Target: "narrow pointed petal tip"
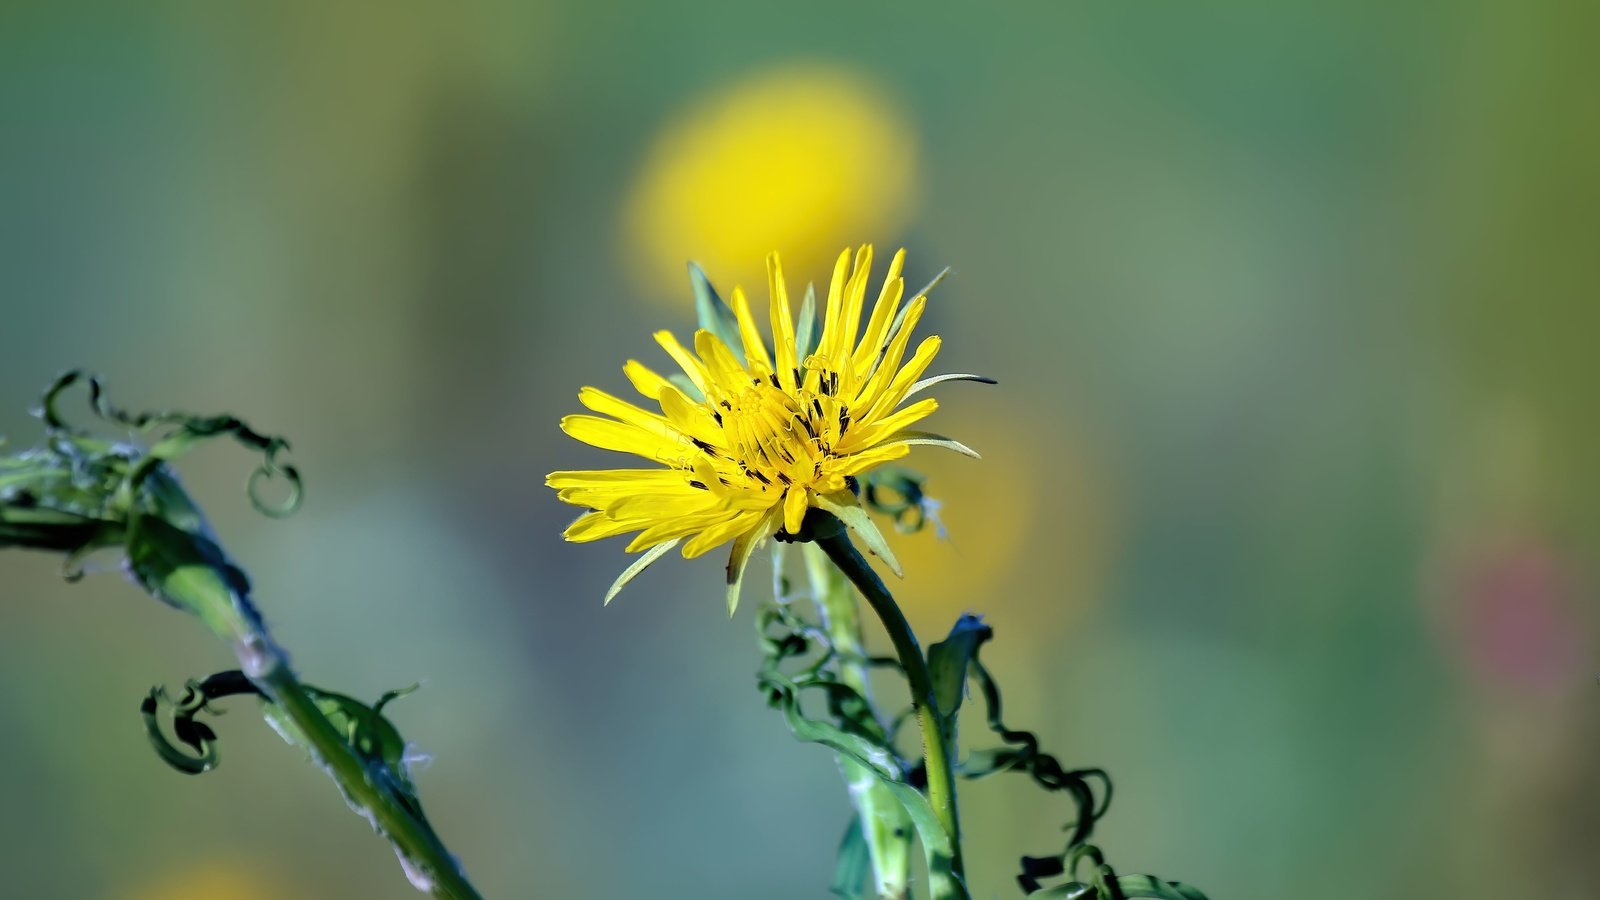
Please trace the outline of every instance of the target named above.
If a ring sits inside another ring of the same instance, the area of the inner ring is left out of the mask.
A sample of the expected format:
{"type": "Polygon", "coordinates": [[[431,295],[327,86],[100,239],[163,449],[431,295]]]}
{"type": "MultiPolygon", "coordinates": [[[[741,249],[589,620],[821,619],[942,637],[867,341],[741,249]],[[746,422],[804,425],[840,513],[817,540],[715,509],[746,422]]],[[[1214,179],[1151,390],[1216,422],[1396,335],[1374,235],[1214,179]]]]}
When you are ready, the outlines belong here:
{"type": "Polygon", "coordinates": [[[907,398],[938,384],[955,381],[964,381],[992,385],[998,384],[997,380],[987,376],[965,373],[956,373],[928,377],[915,382],[908,390],[905,395],[907,398]]]}
{"type": "Polygon", "coordinates": [[[603,605],[608,605],[624,587],[653,563],[668,552],[682,540],[675,538],[654,546],[645,551],[643,555],[624,570],[608,590],[604,598],[603,605]]]}

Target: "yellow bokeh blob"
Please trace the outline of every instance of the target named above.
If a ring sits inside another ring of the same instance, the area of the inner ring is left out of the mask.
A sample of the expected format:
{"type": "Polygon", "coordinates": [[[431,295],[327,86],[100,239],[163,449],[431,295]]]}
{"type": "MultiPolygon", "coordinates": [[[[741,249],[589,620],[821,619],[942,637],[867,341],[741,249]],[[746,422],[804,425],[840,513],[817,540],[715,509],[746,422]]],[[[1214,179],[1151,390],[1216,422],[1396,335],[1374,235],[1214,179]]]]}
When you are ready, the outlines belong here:
{"type": "Polygon", "coordinates": [[[754,289],[765,285],[764,259],[771,250],[784,253],[785,268],[803,278],[824,278],[841,247],[871,240],[890,243],[911,212],[918,152],[913,132],[883,88],[861,74],[820,62],[763,70],[690,104],[667,123],[646,153],[623,212],[624,241],[631,269],[645,295],[682,303],[686,261],[697,260],[724,293],[736,283],[754,289]]]}
{"type": "MultiPolygon", "coordinates": [[[[892,534],[889,539],[905,570],[904,578],[888,585],[920,634],[937,641],[963,611],[985,614],[1010,646],[1026,645],[1032,636],[1048,642],[1094,605],[1103,591],[1115,539],[1104,475],[1093,462],[1093,454],[1071,435],[992,398],[981,411],[940,410],[939,431],[961,436],[985,457],[980,461],[920,448],[900,464],[928,476],[925,491],[938,502],[938,514],[950,537],[942,541],[931,527],[910,535],[892,534]]],[[[1001,392],[1003,386],[968,389],[1001,392]]]]}
{"type": "Polygon", "coordinates": [[[282,891],[274,890],[258,872],[241,865],[212,861],[168,874],[122,895],[127,900],[279,900],[286,895],[282,891]]]}

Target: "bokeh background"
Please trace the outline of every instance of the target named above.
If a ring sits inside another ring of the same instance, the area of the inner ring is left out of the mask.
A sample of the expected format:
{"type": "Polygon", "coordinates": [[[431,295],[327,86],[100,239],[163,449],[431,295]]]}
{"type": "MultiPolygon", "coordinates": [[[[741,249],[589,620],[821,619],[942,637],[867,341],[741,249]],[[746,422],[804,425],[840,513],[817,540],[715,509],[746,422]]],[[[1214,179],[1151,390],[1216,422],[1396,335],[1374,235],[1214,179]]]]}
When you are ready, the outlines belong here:
{"type": "MultiPolygon", "coordinates": [[[[1600,6],[1550,3],[1379,4],[873,3],[60,4],[11,0],[0,11],[0,430],[23,447],[38,433],[25,411],[55,372],[81,364],[105,373],[122,404],[233,411],[291,438],[309,490],[303,511],[283,523],[252,514],[239,487],[252,461],[222,446],[185,460],[183,471],[309,679],[366,696],[422,679],[393,716],[437,761],[420,779],[430,813],[489,897],[822,898],[847,808],[828,754],[794,742],[755,691],[750,607],[726,621],[715,560],[659,563],[608,609],[598,601],[625,559],[619,543],[567,546],[546,471],[606,463],[555,429],[584,383],[620,391],[626,357],[663,364],[649,332],[692,329],[686,258],[762,297],[761,256],[781,248],[793,275],[825,280],[827,260],[849,243],[907,246],[912,286],[952,265],[925,322],[947,339],[943,370],[991,373],[1001,386],[949,385],[937,426],[982,450],[983,462],[919,452],[951,536],[897,539],[910,573],[898,590],[921,633],[936,637],[964,609],[988,614],[1009,715],[1070,763],[1109,766],[1118,792],[1099,838],[1118,868],[1184,879],[1220,898],[1600,897],[1600,704],[1594,599],[1600,500],[1595,246],[1600,235],[1600,111],[1593,99],[1600,6]]],[[[0,556],[0,861],[7,897],[169,900],[412,896],[387,848],[241,703],[220,723],[224,765],[201,779],[178,776],[148,751],[135,708],[144,690],[230,666],[226,649],[105,570],[69,587],[49,557],[0,556]]],[[[964,792],[976,897],[1013,897],[1015,857],[1060,846],[1061,800],[997,779],[964,792]]]]}

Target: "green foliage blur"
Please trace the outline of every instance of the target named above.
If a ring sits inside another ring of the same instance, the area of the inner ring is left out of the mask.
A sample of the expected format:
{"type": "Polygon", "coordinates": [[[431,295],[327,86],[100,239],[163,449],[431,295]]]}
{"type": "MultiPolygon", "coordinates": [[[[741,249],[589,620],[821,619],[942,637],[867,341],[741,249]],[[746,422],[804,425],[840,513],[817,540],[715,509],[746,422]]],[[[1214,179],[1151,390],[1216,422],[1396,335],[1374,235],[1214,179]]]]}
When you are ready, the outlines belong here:
{"type": "MultiPolygon", "coordinates": [[[[846,132],[772,176],[808,202],[847,180],[854,188],[789,224],[800,259],[864,241],[907,247],[913,287],[950,265],[922,329],[946,338],[938,370],[992,374],[1000,386],[947,385],[933,426],[984,453],[983,462],[916,452],[944,529],[890,537],[909,573],[894,589],[926,643],[970,609],[996,629],[984,663],[1006,687],[1006,713],[1069,765],[1106,766],[1118,789],[1096,838],[1122,870],[1172,873],[1220,898],[1581,897],[1600,883],[1596,567],[1600,525],[1600,419],[1594,411],[1600,116],[1592,99],[1600,7],[1543,3],[1288,5],[754,3],[48,4],[0,4],[0,432],[23,447],[39,432],[24,412],[61,369],[93,367],[125,406],[229,410],[293,441],[305,508],[284,522],[255,515],[241,488],[254,460],[222,445],[188,456],[180,469],[305,678],[365,697],[420,679],[425,688],[389,715],[437,761],[417,778],[433,822],[489,897],[823,898],[849,810],[830,755],[792,739],[757,693],[750,623],[726,621],[717,560],[659,562],[607,608],[599,598],[626,561],[620,542],[567,546],[546,471],[609,464],[556,430],[584,383],[622,392],[624,359],[661,364],[649,332],[693,328],[688,279],[655,267],[688,234],[707,263],[765,219],[731,207],[748,189],[688,182],[692,209],[641,186],[676,178],[662,136],[714,119],[718,147],[764,126],[716,118],[718,98],[779,74],[860,96],[875,144],[846,132]]],[[[179,776],[149,751],[137,710],[146,691],[230,667],[227,649],[126,582],[110,557],[83,583],[63,584],[57,558],[0,555],[0,856],[5,896],[108,900],[413,897],[390,852],[244,703],[216,723],[226,762],[201,778],[179,776]]],[[[1000,779],[962,786],[974,896],[1013,897],[1017,854],[1055,852],[1070,811],[1056,798],[1000,779]]],[[[742,160],[759,173],[782,149],[752,139],[742,160]]],[[[777,90],[774,116],[801,105],[777,90]]]]}

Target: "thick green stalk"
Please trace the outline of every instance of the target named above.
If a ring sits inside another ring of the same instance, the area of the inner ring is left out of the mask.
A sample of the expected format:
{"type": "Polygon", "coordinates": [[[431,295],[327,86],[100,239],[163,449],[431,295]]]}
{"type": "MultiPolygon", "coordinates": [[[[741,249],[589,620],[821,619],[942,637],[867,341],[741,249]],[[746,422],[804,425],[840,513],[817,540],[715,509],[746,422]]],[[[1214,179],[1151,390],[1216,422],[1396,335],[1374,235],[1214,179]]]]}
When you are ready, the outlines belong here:
{"type": "MultiPolygon", "coordinates": [[[[819,535],[815,542],[856,587],[880,619],[893,644],[909,683],[911,697],[923,740],[929,802],[950,840],[951,854],[950,869],[957,879],[963,878],[954,778],[954,749],[940,725],[931,675],[916,636],[886,586],[851,543],[843,528],[825,536],[819,535]]],[[[965,890],[955,886],[956,893],[940,894],[936,884],[934,896],[965,896],[965,890]]]]}
{"type": "Polygon", "coordinates": [[[400,804],[390,789],[374,782],[366,763],[358,757],[307,693],[287,664],[277,659],[275,666],[251,679],[295,728],[323,770],[337,783],[352,806],[369,818],[374,827],[390,841],[414,886],[444,900],[481,900],[481,896],[468,881],[457,863],[429,825],[418,820],[400,804]]]}
{"type": "MultiPolygon", "coordinates": [[[[911,822],[902,805],[881,779],[864,765],[840,753],[837,759],[860,823],[872,865],[874,891],[879,900],[904,900],[909,897],[911,822]]],[[[834,652],[840,680],[870,702],[871,695],[860,624],[860,611],[855,595],[843,573],[813,544],[802,545],[809,581],[834,652]]]]}
{"type": "Polygon", "coordinates": [[[328,719],[295,676],[284,653],[266,631],[248,598],[238,590],[238,585],[222,573],[223,567],[193,560],[196,544],[182,540],[181,532],[158,527],[152,529],[147,522],[142,554],[135,560],[135,567],[150,588],[175,606],[196,611],[213,632],[231,643],[243,670],[269,702],[268,717],[287,739],[302,744],[319,766],[335,781],[351,806],[391,842],[412,885],[442,900],[482,900],[456,861],[427,823],[406,808],[382,769],[363,760],[328,719]]]}

